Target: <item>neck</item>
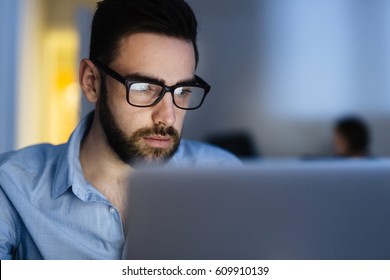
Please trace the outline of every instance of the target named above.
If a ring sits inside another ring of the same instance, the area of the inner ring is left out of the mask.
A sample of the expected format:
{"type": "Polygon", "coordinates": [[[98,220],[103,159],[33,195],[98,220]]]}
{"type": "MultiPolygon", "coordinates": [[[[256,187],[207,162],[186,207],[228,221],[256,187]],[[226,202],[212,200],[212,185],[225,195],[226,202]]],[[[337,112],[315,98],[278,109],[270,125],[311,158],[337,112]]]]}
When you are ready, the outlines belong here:
{"type": "Polygon", "coordinates": [[[127,194],[129,187],[129,182],[133,169],[131,166],[122,162],[111,149],[107,143],[105,134],[99,123],[98,116],[95,114],[90,130],[88,131],[81,144],[80,153],[80,161],[84,177],[110,201],[119,211],[123,219],[127,201],[127,194]]]}

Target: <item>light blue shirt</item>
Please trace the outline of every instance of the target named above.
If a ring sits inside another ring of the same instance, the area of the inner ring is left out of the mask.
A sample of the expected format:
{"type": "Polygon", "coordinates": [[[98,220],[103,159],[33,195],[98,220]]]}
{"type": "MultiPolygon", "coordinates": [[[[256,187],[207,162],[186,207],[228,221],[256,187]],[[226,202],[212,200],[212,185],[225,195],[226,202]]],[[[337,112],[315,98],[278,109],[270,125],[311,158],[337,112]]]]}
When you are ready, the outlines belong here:
{"type": "MultiPolygon", "coordinates": [[[[0,155],[0,259],[121,259],[125,239],[123,228],[119,213],[109,201],[84,178],[79,158],[80,143],[90,123],[90,118],[84,118],[69,139],[68,143],[57,146],[42,144],[25,148],[21,150],[0,155]]],[[[220,149],[201,143],[182,140],[178,150],[168,164],[174,165],[189,164],[197,166],[206,164],[227,165],[241,164],[236,157],[220,149]]]]}

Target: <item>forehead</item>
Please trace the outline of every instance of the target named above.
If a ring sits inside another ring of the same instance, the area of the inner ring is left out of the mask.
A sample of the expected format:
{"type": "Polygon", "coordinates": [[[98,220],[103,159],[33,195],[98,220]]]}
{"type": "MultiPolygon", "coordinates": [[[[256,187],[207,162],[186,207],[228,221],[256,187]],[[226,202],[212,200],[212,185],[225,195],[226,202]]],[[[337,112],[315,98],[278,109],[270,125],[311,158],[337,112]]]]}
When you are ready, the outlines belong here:
{"type": "Polygon", "coordinates": [[[124,75],[128,75],[137,73],[158,78],[170,83],[175,83],[175,81],[189,79],[193,77],[195,72],[195,55],[194,48],[191,41],[186,40],[153,33],[137,33],[128,36],[122,39],[119,44],[117,55],[111,65],[124,75]]]}

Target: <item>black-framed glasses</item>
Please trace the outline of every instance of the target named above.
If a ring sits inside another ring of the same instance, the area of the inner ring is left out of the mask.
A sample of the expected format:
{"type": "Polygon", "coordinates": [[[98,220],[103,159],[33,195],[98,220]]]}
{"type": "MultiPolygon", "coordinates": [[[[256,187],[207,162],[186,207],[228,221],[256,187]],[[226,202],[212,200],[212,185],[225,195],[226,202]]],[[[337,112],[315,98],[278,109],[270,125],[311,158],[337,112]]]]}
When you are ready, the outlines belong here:
{"type": "Polygon", "coordinates": [[[149,107],[158,104],[163,98],[167,92],[171,93],[174,105],[179,108],[185,110],[194,110],[199,108],[203,102],[211,87],[201,78],[195,75],[194,80],[190,82],[180,83],[170,87],[157,80],[145,78],[141,78],[127,79],[109,67],[97,61],[93,60],[93,63],[104,72],[111,77],[124,85],[126,89],[126,99],[129,104],[136,107],[149,107]]]}

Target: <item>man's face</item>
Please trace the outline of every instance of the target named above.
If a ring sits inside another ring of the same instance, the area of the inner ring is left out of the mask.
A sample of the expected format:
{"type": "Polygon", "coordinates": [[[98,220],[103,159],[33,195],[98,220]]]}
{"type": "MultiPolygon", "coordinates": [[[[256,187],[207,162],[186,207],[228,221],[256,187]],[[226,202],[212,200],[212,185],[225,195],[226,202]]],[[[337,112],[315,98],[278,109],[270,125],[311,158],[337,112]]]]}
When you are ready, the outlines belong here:
{"type": "Polygon", "coordinates": [[[334,133],[333,140],[333,144],[335,151],[336,155],[343,156],[349,155],[348,154],[348,144],[344,136],[340,132],[336,130],[334,133]]]}
{"type": "MultiPolygon", "coordinates": [[[[100,120],[109,145],[122,161],[130,164],[148,162],[146,163],[166,161],[177,151],[185,115],[185,111],[176,107],[173,103],[171,93],[166,93],[163,99],[155,106],[144,108],[135,107],[128,104],[126,100],[126,90],[124,85],[106,75],[105,80],[102,84],[100,97],[97,108],[99,112],[100,120]]],[[[148,33],[136,33],[125,38],[121,41],[117,58],[108,66],[127,78],[135,75],[151,79],[159,80],[170,86],[186,80],[190,80],[194,77],[195,67],[195,57],[192,43],[187,41],[166,36],[148,33]]]]}

